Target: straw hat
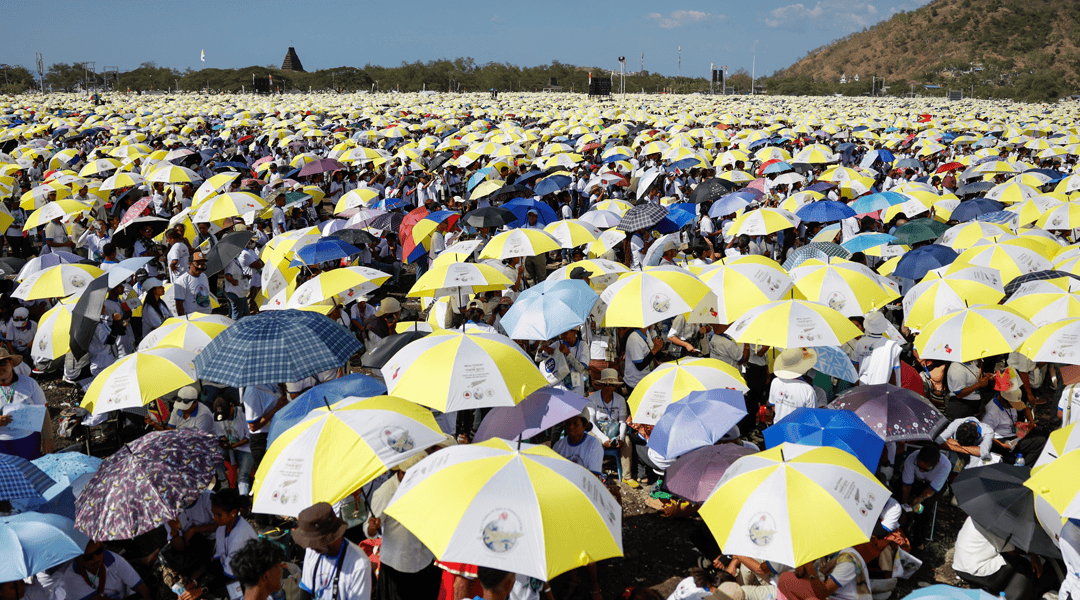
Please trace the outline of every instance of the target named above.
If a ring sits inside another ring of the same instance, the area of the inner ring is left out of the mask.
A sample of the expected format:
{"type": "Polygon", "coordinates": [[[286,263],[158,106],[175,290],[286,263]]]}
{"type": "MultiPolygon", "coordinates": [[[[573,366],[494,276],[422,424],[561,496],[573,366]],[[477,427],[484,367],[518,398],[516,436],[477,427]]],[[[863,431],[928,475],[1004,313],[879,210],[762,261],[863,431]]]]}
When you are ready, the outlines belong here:
{"type": "Polygon", "coordinates": [[[886,318],[878,311],[874,311],[867,314],[864,319],[864,331],[869,334],[874,334],[878,335],[883,334],[888,330],[889,324],[886,318]]]}
{"type": "Polygon", "coordinates": [[[790,348],[783,351],[776,360],[774,366],[774,374],[779,377],[787,379],[792,379],[800,377],[808,371],[816,363],[817,355],[815,351],[809,348],[790,348]]]}
{"type": "Polygon", "coordinates": [[[400,312],[401,308],[399,301],[391,297],[387,297],[381,302],[375,313],[375,317],[379,317],[400,312]]]}
{"type": "Polygon", "coordinates": [[[607,368],[601,371],[601,375],[598,381],[599,384],[604,385],[621,385],[622,382],[619,379],[617,369],[607,368]]]}

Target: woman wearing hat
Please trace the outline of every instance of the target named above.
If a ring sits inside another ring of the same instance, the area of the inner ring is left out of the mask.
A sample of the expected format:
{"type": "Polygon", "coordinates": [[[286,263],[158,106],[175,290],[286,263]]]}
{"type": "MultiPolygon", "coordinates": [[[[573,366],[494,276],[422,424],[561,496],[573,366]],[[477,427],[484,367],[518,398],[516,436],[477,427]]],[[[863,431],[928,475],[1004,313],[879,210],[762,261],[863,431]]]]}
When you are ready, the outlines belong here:
{"type": "Polygon", "coordinates": [[[796,409],[802,407],[814,408],[817,404],[817,396],[812,385],[803,380],[803,376],[812,368],[818,358],[816,352],[809,348],[790,348],[783,351],[777,359],[774,366],[775,377],[771,383],[768,404],[773,407],[772,423],[779,421],[796,409]]]}
{"type": "Polygon", "coordinates": [[[372,576],[370,562],[366,555],[356,544],[343,538],[348,525],[335,514],[330,504],[322,502],[301,511],[298,517],[298,527],[292,531],[293,540],[305,550],[300,588],[315,600],[368,600],[372,593],[372,576]]]}
{"type": "Polygon", "coordinates": [[[627,421],[630,414],[625,398],[615,391],[622,384],[615,369],[602,369],[598,382],[598,390],[589,395],[585,410],[592,427],[591,435],[597,438],[605,449],[618,449],[624,480],[631,481],[631,445],[627,440],[627,421]]]}
{"type": "Polygon", "coordinates": [[[163,323],[167,319],[173,316],[166,303],[161,300],[165,292],[162,280],[155,278],[147,278],[140,287],[145,291],[144,304],[142,310],[142,333],[144,337],[163,323]]]}

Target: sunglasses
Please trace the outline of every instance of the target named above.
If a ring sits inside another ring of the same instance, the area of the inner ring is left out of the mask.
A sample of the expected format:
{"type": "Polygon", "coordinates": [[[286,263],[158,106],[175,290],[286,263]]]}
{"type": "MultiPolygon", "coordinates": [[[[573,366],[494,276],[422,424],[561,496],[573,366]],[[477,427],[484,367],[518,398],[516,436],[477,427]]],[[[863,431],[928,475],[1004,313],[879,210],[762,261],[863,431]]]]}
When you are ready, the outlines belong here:
{"type": "Polygon", "coordinates": [[[99,556],[103,555],[104,551],[104,547],[100,547],[92,552],[85,553],[80,557],[84,560],[89,560],[95,557],[95,556],[99,556]]]}

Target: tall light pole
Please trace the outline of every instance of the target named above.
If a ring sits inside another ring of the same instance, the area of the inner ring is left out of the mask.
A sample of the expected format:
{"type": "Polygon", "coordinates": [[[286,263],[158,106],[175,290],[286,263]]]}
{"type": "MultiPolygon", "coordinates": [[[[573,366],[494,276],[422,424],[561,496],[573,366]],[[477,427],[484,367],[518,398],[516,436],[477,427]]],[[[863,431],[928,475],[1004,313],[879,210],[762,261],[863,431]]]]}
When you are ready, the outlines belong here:
{"type": "Polygon", "coordinates": [[[620,65],[620,94],[625,94],[625,84],[624,80],[625,70],[625,64],[626,60],[625,56],[618,57],[620,65]]]}
{"type": "Polygon", "coordinates": [[[681,46],[682,45],[678,46],[678,66],[677,77],[681,78],[681,46]]]}

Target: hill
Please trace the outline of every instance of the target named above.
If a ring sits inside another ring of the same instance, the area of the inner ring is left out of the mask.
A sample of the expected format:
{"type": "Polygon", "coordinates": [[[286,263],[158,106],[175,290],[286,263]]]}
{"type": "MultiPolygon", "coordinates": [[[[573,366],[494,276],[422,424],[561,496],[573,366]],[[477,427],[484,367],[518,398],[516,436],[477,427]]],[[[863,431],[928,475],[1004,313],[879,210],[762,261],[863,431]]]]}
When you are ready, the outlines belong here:
{"type": "Polygon", "coordinates": [[[811,51],[802,59],[772,76],[776,83],[769,91],[783,87],[783,82],[808,78],[815,83],[838,84],[845,74],[849,81],[858,73],[861,87],[869,87],[865,80],[884,78],[890,94],[907,94],[914,83],[916,91],[925,84],[938,84],[943,88],[962,89],[979,97],[1006,97],[1023,100],[1051,101],[1074,92],[1080,82],[1080,3],[1075,0],[936,0],[914,11],[900,13],[876,25],[811,51]]]}

